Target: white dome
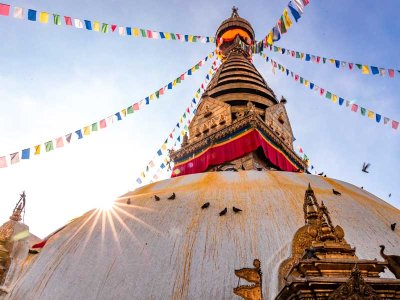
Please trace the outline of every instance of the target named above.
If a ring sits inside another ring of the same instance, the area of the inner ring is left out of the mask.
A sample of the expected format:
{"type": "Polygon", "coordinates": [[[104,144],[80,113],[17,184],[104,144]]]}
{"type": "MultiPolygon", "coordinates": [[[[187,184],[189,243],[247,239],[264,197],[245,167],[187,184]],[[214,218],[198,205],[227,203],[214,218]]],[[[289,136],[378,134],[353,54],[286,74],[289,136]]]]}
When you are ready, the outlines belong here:
{"type": "Polygon", "coordinates": [[[379,258],[379,244],[386,245],[388,254],[400,247],[399,231],[390,231],[390,224],[399,221],[400,214],[398,210],[364,190],[347,183],[323,177],[297,173],[244,171],[240,172],[212,172],[179,177],[151,184],[124,195],[109,214],[92,211],[77,219],[51,238],[28,270],[10,287],[11,291],[6,297],[13,299],[230,299],[241,299],[232,293],[239,279],[234,274],[235,268],[252,267],[253,259],[257,258],[261,261],[264,299],[273,299],[278,291],[278,270],[280,263],[290,255],[291,241],[296,230],[304,225],[303,206],[304,193],[310,182],[318,201],[323,201],[329,210],[333,223],[344,227],[346,241],[357,249],[356,253],[359,258],[370,259],[379,258]],[[229,212],[221,218],[218,213],[227,206],[229,212]],[[233,206],[243,209],[241,213],[235,214],[231,211],[233,206]],[[203,210],[199,208],[206,202],[210,202],[210,207],[203,210]],[[341,192],[343,196],[334,196],[332,188],[341,192]],[[176,200],[166,200],[174,191],[176,195],[176,200]],[[155,194],[161,197],[160,201],[153,200],[155,194]],[[131,204],[126,204],[129,197],[131,204]]]}

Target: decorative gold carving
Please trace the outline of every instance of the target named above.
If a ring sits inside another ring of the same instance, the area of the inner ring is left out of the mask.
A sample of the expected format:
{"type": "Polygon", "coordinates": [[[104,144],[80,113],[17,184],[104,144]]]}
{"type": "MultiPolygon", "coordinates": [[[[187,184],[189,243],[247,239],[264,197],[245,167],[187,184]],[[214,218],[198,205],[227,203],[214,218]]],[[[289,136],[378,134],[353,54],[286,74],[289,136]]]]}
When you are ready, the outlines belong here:
{"type": "Polygon", "coordinates": [[[364,279],[362,278],[361,273],[357,265],[354,268],[348,281],[340,286],[340,287],[330,294],[328,300],[349,300],[347,299],[354,300],[377,300],[381,299],[381,298],[372,287],[365,283],[364,279]]]}
{"type": "Polygon", "coordinates": [[[263,300],[262,293],[262,275],[260,263],[259,259],[254,259],[253,264],[254,268],[243,268],[235,271],[235,275],[239,277],[238,286],[232,290],[235,294],[247,300],[263,300]],[[249,282],[254,283],[253,285],[245,285],[239,286],[240,280],[242,278],[249,282]]]}

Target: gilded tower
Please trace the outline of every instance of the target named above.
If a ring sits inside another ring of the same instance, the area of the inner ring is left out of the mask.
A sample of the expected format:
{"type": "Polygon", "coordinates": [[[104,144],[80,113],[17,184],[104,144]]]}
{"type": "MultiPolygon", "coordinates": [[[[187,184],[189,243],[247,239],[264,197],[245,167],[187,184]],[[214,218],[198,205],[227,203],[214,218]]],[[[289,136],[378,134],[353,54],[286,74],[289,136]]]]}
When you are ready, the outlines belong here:
{"type": "Polygon", "coordinates": [[[274,93],[252,63],[252,53],[248,50],[255,40],[254,30],[248,21],[239,16],[236,8],[234,8],[231,17],[222,22],[216,33],[217,50],[222,63],[207,88],[202,97],[195,116],[189,126],[189,137],[185,137],[181,150],[171,152],[171,158],[174,162],[175,166],[172,176],[177,176],[208,171],[239,170],[280,170],[296,172],[306,170],[306,163],[296,155],[293,149],[293,133],[285,107],[286,100],[283,98],[279,101],[274,93]]]}

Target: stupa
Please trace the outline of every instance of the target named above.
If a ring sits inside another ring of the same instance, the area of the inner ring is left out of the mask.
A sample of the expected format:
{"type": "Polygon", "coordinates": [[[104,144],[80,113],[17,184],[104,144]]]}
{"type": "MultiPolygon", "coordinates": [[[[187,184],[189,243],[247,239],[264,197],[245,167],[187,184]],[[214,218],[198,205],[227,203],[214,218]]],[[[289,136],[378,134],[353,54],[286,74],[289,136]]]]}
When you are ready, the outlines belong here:
{"type": "Polygon", "coordinates": [[[385,245],[387,253],[397,254],[400,245],[399,232],[390,230],[390,224],[400,218],[399,210],[363,189],[342,181],[305,173],[307,163],[293,152],[293,133],[285,107],[286,99],[279,100],[251,62],[251,54],[243,45],[251,46],[254,42],[254,31],[249,22],[239,16],[236,8],[230,17],[222,23],[216,32],[218,50],[223,62],[204,94],[181,148],[170,153],[174,165],[172,178],[147,185],[121,196],[110,210],[92,210],[77,218],[38,244],[32,246],[29,254],[25,247],[23,260],[14,260],[6,241],[0,244],[0,299],[400,299],[400,282],[388,268],[395,271],[397,266],[390,261],[379,258],[380,245],[385,245]],[[340,191],[341,195],[332,193],[333,189],[340,191]]]}

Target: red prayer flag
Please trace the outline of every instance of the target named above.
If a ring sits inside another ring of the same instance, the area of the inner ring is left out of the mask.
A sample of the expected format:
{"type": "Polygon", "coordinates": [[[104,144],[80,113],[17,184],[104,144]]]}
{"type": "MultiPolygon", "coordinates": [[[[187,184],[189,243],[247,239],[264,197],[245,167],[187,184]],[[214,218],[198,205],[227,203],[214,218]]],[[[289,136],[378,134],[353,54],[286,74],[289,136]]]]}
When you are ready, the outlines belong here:
{"type": "Polygon", "coordinates": [[[111,29],[113,33],[117,27],[117,25],[111,25],[111,29]]]}
{"type": "Polygon", "coordinates": [[[320,94],[321,96],[324,95],[325,90],[322,88],[320,88],[320,94]]]}
{"type": "Polygon", "coordinates": [[[10,5],[5,4],[1,4],[0,2],[0,15],[7,16],[9,15],[10,9],[10,5]]]}
{"type": "Polygon", "coordinates": [[[295,77],[295,81],[299,80],[299,75],[296,74],[295,77]]]}
{"type": "Polygon", "coordinates": [[[72,26],[72,22],[71,17],[65,16],[64,15],[65,23],[67,26],[72,26]]]}
{"type": "Polygon", "coordinates": [[[189,114],[190,112],[189,107],[188,106],[186,110],[189,114]]]}
{"type": "Polygon", "coordinates": [[[147,37],[149,38],[153,38],[152,33],[152,31],[151,30],[147,30],[147,37]]]}
{"type": "Polygon", "coordinates": [[[106,126],[106,120],[104,119],[103,118],[100,122],[100,128],[103,128],[101,129],[106,128],[107,124],[106,126]]]}
{"type": "Polygon", "coordinates": [[[358,105],[356,104],[352,104],[352,106],[351,111],[356,112],[357,112],[358,108],[358,105]]]}
{"type": "Polygon", "coordinates": [[[351,70],[353,69],[353,63],[348,63],[350,71],[351,70]]]}
{"type": "Polygon", "coordinates": [[[159,94],[162,95],[164,94],[164,88],[162,88],[159,90],[159,94]]]}
{"type": "Polygon", "coordinates": [[[173,136],[171,132],[169,136],[172,140],[173,138],[173,136]]]}
{"type": "Polygon", "coordinates": [[[316,62],[319,63],[321,58],[318,56],[317,55],[316,62]]]}
{"type": "Polygon", "coordinates": [[[394,129],[398,129],[399,122],[392,120],[392,128],[394,129]]]}
{"type": "Polygon", "coordinates": [[[302,1],[305,7],[306,6],[309,4],[309,0],[302,0],[302,1]]]}
{"type": "Polygon", "coordinates": [[[133,106],[134,111],[135,110],[139,110],[139,104],[137,103],[136,102],[133,106]]]}
{"type": "Polygon", "coordinates": [[[389,69],[388,71],[389,75],[389,77],[393,78],[394,76],[394,70],[393,69],[389,69]]]}
{"type": "Polygon", "coordinates": [[[182,80],[186,79],[184,77],[184,75],[183,73],[180,77],[181,81],[182,80]]]}

